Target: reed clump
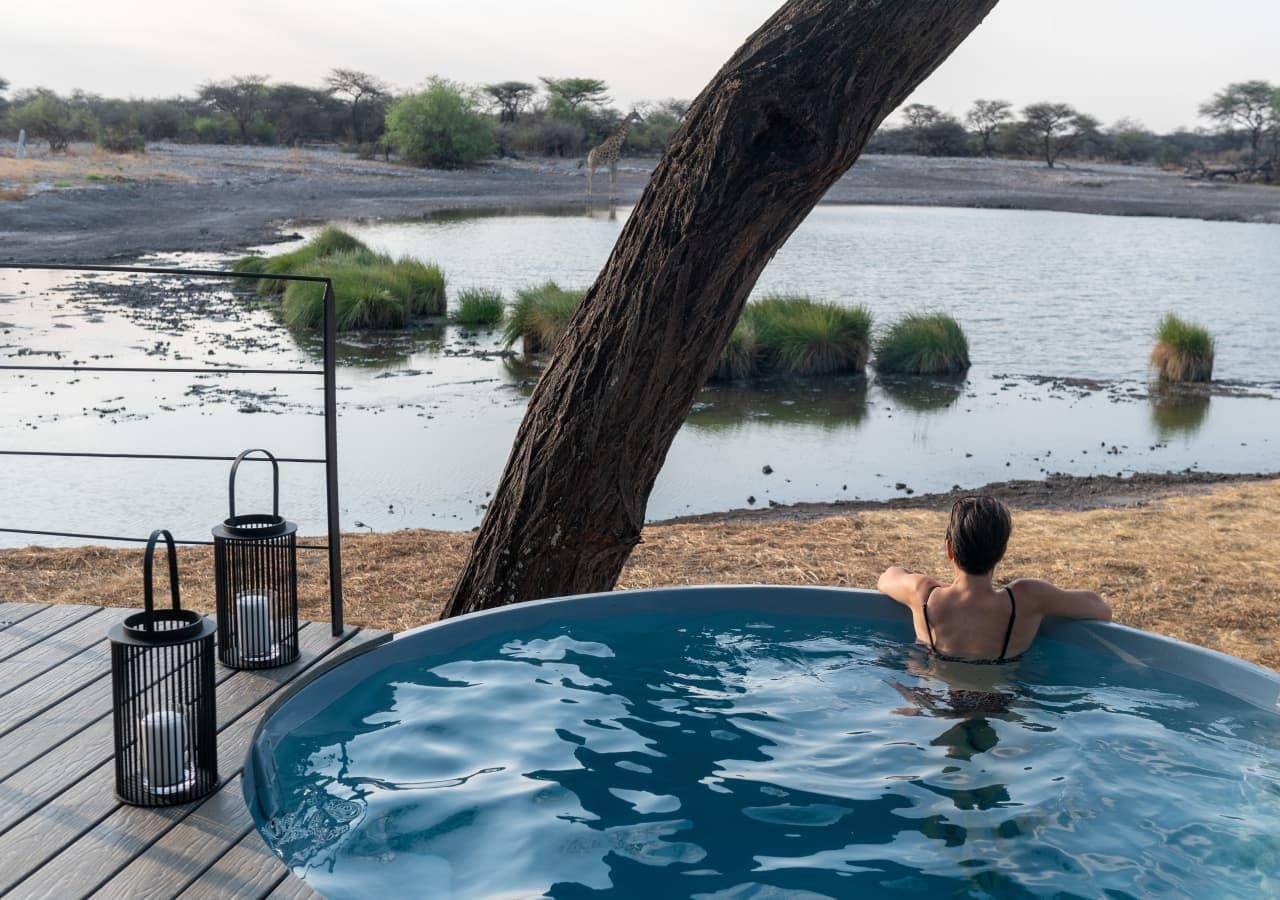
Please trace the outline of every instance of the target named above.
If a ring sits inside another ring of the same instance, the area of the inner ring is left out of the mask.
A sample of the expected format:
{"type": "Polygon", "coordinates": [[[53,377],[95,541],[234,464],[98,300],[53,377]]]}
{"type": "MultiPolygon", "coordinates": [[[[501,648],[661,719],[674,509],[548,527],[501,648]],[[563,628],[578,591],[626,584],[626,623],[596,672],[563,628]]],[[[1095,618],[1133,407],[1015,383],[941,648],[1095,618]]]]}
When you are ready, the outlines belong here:
{"type": "MultiPolygon", "coordinates": [[[[367,254],[356,252],[334,254],[312,261],[293,274],[328,277],[333,285],[337,329],[341,331],[364,329],[395,329],[405,327],[413,317],[442,314],[443,279],[437,268],[410,259],[392,260],[388,258],[371,261],[367,254]]],[[[324,313],[324,293],[322,284],[307,282],[287,282],[282,307],[285,321],[293,327],[314,328],[322,326],[324,313]]]]}
{"type": "Polygon", "coordinates": [[[550,352],[563,334],[572,316],[586,295],[586,290],[565,290],[553,281],[549,280],[541,285],[520,289],[508,315],[503,335],[504,344],[509,348],[518,340],[522,340],[524,352],[528,354],[550,352]]]}
{"type": "Polygon", "coordinates": [[[865,368],[869,355],[872,315],[862,306],[845,307],[832,303],[816,301],[804,295],[769,295],[746,306],[723,352],[712,376],[712,380],[740,380],[759,375],[810,376],[860,372],[865,368]]]}
{"type": "Polygon", "coordinates": [[[491,327],[501,323],[504,313],[504,301],[501,291],[470,288],[462,291],[457,295],[452,320],[458,324],[475,327],[491,327]]]}
{"type": "MultiPolygon", "coordinates": [[[[233,272],[258,272],[268,276],[290,275],[328,277],[333,285],[337,329],[343,330],[404,328],[415,317],[444,315],[445,309],[445,278],[439,267],[404,257],[397,259],[376,252],[342,230],[330,227],[302,247],[276,256],[246,256],[232,263],[233,272]]],[[[286,322],[294,327],[314,328],[323,325],[324,293],[322,284],[265,277],[256,282],[258,293],[283,296],[282,310],[286,322]]]]}
{"type": "Polygon", "coordinates": [[[959,324],[950,316],[940,313],[908,314],[892,324],[876,344],[874,366],[880,373],[909,375],[959,375],[967,371],[970,366],[967,338],[959,324]]]}
{"type": "Polygon", "coordinates": [[[1184,320],[1172,313],[1167,313],[1158,326],[1156,333],[1157,342],[1152,352],[1150,361],[1159,380],[1169,382],[1207,382],[1211,380],[1215,354],[1214,340],[1206,329],[1198,325],[1184,320]]]}

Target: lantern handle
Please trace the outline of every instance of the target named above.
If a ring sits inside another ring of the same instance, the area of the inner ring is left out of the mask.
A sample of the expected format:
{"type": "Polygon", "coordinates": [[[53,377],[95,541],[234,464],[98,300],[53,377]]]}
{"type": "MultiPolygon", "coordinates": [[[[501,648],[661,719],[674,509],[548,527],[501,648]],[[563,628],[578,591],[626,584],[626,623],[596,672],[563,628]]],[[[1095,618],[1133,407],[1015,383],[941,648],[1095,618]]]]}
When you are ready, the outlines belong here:
{"type": "Polygon", "coordinates": [[[240,453],[235,459],[231,468],[229,483],[230,517],[235,519],[235,482],[238,466],[250,453],[264,453],[273,466],[273,515],[279,517],[279,466],[275,456],[265,449],[249,449],[240,453]]]}
{"type": "Polygon", "coordinates": [[[172,534],[166,529],[157,529],[151,533],[147,543],[144,559],[144,601],[146,613],[146,629],[154,632],[153,563],[154,551],[159,537],[163,536],[166,541],[171,592],[172,608],[180,611],[179,585],[175,543],[172,534]]]}

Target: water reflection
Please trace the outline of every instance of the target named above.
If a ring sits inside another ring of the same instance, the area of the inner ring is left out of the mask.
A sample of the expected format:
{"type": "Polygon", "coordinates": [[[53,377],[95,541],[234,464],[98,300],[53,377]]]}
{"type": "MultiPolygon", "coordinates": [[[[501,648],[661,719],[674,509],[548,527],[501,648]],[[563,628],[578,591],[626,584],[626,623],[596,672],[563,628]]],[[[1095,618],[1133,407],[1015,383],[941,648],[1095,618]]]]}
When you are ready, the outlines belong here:
{"type": "Polygon", "coordinates": [[[1163,441],[1179,434],[1194,435],[1199,431],[1207,415],[1211,397],[1206,386],[1176,385],[1154,383],[1149,387],[1152,421],[1156,428],[1159,438],[1163,441]]]}
{"type": "Polygon", "coordinates": [[[727,432],[757,423],[783,425],[813,425],[831,431],[859,425],[867,415],[867,379],[862,376],[829,376],[742,385],[710,385],[701,391],[687,420],[688,427],[707,432],[727,432]]]}
{"type": "Polygon", "coordinates": [[[967,382],[965,378],[954,378],[915,376],[901,376],[879,375],[876,382],[883,391],[899,405],[908,409],[921,412],[936,411],[946,409],[955,404],[964,392],[967,382]]]}
{"type": "MultiPolygon", "coordinates": [[[[425,353],[439,354],[443,350],[445,331],[443,323],[428,323],[410,330],[393,332],[360,332],[340,336],[336,344],[336,361],[339,366],[376,370],[393,368],[404,365],[416,354],[425,353]]],[[[317,334],[290,330],[300,348],[317,361],[323,358],[323,337],[317,334]]]]}

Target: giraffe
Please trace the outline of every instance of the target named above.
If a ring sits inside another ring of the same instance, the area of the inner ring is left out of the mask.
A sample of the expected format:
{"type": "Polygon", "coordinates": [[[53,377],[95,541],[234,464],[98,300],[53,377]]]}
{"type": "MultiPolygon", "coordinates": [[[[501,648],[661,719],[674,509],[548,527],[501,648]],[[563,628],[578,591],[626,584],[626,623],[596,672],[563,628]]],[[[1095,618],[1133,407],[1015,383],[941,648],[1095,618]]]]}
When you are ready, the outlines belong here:
{"type": "Polygon", "coordinates": [[[592,193],[592,179],[594,170],[601,166],[607,166],[609,174],[610,184],[609,198],[612,203],[616,198],[616,187],[617,165],[620,150],[633,123],[640,120],[638,113],[633,110],[604,141],[589,151],[586,160],[587,175],[586,192],[589,198],[592,193]]]}

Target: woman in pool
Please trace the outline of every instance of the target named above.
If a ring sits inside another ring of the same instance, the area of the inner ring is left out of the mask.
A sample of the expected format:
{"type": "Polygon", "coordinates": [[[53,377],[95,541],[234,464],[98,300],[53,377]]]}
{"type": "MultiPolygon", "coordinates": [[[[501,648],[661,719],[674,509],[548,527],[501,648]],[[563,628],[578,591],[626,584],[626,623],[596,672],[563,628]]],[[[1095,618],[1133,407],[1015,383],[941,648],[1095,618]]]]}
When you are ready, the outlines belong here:
{"type": "Polygon", "coordinates": [[[954,568],[954,581],[950,584],[893,565],[878,579],[878,589],[912,611],[917,639],[939,660],[985,664],[1014,662],[1031,646],[1043,617],[1111,620],[1111,607],[1096,593],[1085,590],[1065,590],[1038,579],[1019,579],[998,590],[993,583],[994,568],[1004,555],[1012,528],[1009,507],[993,497],[981,495],[961,498],[953,506],[945,538],[945,551],[954,568]]]}

